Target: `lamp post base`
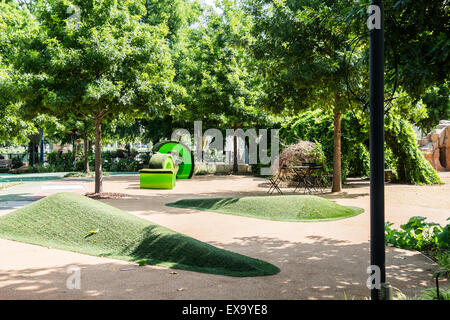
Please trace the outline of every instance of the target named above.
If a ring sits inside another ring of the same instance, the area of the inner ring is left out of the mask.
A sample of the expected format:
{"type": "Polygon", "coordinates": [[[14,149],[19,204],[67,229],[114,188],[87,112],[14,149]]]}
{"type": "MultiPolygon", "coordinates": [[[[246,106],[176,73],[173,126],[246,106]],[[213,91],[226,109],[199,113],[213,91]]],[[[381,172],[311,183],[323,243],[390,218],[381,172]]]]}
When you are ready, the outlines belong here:
{"type": "Polygon", "coordinates": [[[393,290],[392,286],[388,283],[383,283],[381,284],[381,288],[379,291],[379,296],[380,294],[379,300],[393,300],[393,290]]]}

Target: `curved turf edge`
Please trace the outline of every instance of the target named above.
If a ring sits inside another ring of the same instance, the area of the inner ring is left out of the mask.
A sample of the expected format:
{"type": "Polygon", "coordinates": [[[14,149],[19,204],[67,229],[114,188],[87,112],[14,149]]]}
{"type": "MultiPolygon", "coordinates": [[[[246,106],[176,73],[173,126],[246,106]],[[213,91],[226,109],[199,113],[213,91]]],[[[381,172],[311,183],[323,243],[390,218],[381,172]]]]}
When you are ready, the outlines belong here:
{"type": "Polygon", "coordinates": [[[260,219],[290,222],[313,222],[330,221],[348,218],[361,214],[364,210],[358,207],[340,205],[332,201],[317,196],[307,195],[290,195],[286,196],[264,196],[233,198],[210,198],[184,199],[171,203],[167,203],[166,206],[180,208],[214,212],[225,214],[236,215],[260,219]]]}
{"type": "Polygon", "coordinates": [[[63,192],[52,195],[19,209],[4,216],[0,217],[0,238],[29,243],[59,249],[72,251],[90,255],[107,257],[130,261],[144,261],[148,264],[164,266],[172,268],[215,274],[240,277],[273,275],[280,271],[278,267],[266,262],[212,246],[208,244],[153,223],[96,200],[90,199],[79,194],[63,192]]]}

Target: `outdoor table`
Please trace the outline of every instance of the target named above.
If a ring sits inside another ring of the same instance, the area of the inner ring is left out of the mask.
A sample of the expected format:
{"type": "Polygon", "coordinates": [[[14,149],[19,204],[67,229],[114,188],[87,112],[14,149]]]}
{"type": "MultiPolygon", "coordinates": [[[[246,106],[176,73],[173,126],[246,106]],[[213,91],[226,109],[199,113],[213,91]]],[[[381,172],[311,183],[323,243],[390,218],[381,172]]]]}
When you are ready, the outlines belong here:
{"type": "Polygon", "coordinates": [[[308,191],[308,193],[313,193],[311,192],[316,191],[319,186],[316,182],[316,177],[313,176],[312,173],[313,170],[322,169],[322,166],[313,164],[314,165],[291,166],[289,166],[289,169],[294,173],[298,180],[297,184],[294,191],[295,193],[299,187],[303,184],[305,192],[308,191]]]}
{"type": "Polygon", "coordinates": [[[272,194],[276,190],[278,193],[283,194],[279,186],[283,175],[286,170],[291,170],[295,175],[297,182],[294,192],[296,192],[303,185],[305,192],[311,193],[323,189],[318,182],[318,177],[312,175],[313,170],[323,169],[322,165],[312,164],[296,166],[281,166],[278,172],[275,176],[269,178],[271,185],[267,193],[272,194]]]}

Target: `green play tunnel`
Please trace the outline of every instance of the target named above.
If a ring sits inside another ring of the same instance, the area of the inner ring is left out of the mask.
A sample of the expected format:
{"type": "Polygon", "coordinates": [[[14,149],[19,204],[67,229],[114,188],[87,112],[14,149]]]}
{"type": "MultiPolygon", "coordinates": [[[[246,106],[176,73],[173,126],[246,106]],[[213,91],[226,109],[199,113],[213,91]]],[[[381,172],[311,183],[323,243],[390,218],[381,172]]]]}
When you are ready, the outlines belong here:
{"type": "Polygon", "coordinates": [[[184,144],[180,142],[174,141],[162,141],[157,144],[153,147],[153,152],[156,152],[164,154],[172,153],[176,153],[181,161],[178,165],[178,171],[176,177],[178,179],[190,179],[194,172],[194,161],[193,154],[189,148],[184,144]]]}

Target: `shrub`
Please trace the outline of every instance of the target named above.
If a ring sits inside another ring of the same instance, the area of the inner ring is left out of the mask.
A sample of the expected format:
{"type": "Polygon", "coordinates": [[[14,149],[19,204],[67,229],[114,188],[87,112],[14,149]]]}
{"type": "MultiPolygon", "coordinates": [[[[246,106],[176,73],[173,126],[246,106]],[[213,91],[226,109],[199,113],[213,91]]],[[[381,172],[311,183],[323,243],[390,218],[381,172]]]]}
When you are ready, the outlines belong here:
{"type": "MultiPolygon", "coordinates": [[[[432,288],[430,288],[425,290],[415,299],[420,300],[438,300],[437,293],[436,289],[432,288]]],[[[440,288],[439,291],[439,300],[450,300],[450,289],[440,288]]]]}
{"type": "Polygon", "coordinates": [[[345,176],[370,176],[370,155],[369,151],[366,146],[362,143],[358,143],[351,146],[350,150],[348,155],[342,155],[346,159],[342,162],[344,162],[344,170],[346,170],[345,176]]]}
{"type": "Polygon", "coordinates": [[[388,114],[385,119],[386,135],[385,133],[386,142],[391,148],[396,175],[396,179],[399,181],[417,184],[438,184],[442,183],[436,171],[426,159],[422,153],[418,148],[415,135],[412,126],[406,121],[392,115],[388,114]]]}
{"type": "Polygon", "coordinates": [[[17,156],[12,159],[12,168],[15,169],[22,167],[24,164],[21,158],[17,156]]]}
{"type": "Polygon", "coordinates": [[[47,154],[47,161],[50,167],[57,168],[62,171],[74,171],[74,154],[70,151],[66,153],[54,152],[52,152],[47,154]]]}
{"type": "Polygon", "coordinates": [[[150,152],[141,152],[143,153],[139,153],[135,158],[141,164],[144,166],[147,166],[150,160],[151,155],[150,152]]]}
{"type": "MultiPolygon", "coordinates": [[[[103,171],[116,172],[129,172],[136,171],[143,168],[145,164],[148,164],[148,160],[144,163],[134,159],[138,153],[134,152],[128,152],[120,149],[116,151],[102,151],[102,167],[103,171]]],[[[89,156],[89,161],[91,166],[95,166],[95,158],[94,154],[89,156]]]]}
{"type": "MultiPolygon", "coordinates": [[[[291,119],[283,123],[280,132],[280,138],[284,144],[290,145],[300,139],[320,143],[328,167],[332,169],[333,159],[333,113],[319,110],[305,112],[299,116],[291,119]]],[[[344,182],[347,176],[367,176],[369,173],[369,153],[366,146],[368,143],[368,135],[363,125],[361,124],[353,113],[345,113],[341,119],[341,146],[342,178],[344,182]]]]}
{"type": "Polygon", "coordinates": [[[61,167],[59,171],[57,167],[47,166],[42,165],[44,164],[39,163],[37,164],[36,164],[32,167],[28,168],[27,172],[30,173],[39,173],[58,172],[62,172],[61,167]]]}
{"type": "MultiPolygon", "coordinates": [[[[418,184],[437,184],[442,183],[433,167],[429,163],[418,148],[415,135],[411,125],[406,120],[388,113],[385,118],[386,138],[385,151],[385,167],[393,170],[397,181],[418,184]]],[[[370,175],[369,152],[369,123],[358,119],[351,111],[342,115],[341,122],[341,144],[342,178],[345,182],[346,176],[366,176],[370,175]]],[[[291,118],[282,123],[280,131],[280,138],[284,145],[296,143],[299,139],[309,141],[320,142],[328,164],[332,168],[333,158],[333,113],[326,111],[316,110],[306,112],[297,117],[291,118]]]]}
{"type": "Polygon", "coordinates": [[[110,171],[115,172],[133,172],[143,168],[143,164],[139,163],[139,161],[130,158],[126,158],[124,159],[120,159],[119,161],[111,163],[109,167],[110,171]]]}
{"type": "Polygon", "coordinates": [[[409,219],[407,223],[400,226],[400,230],[391,229],[392,223],[386,222],[385,229],[385,242],[399,248],[421,251],[429,255],[440,263],[442,267],[449,268],[449,254],[450,242],[449,231],[450,225],[448,224],[444,227],[443,227],[437,223],[429,222],[425,222],[426,218],[424,217],[416,216],[409,219]]]}

